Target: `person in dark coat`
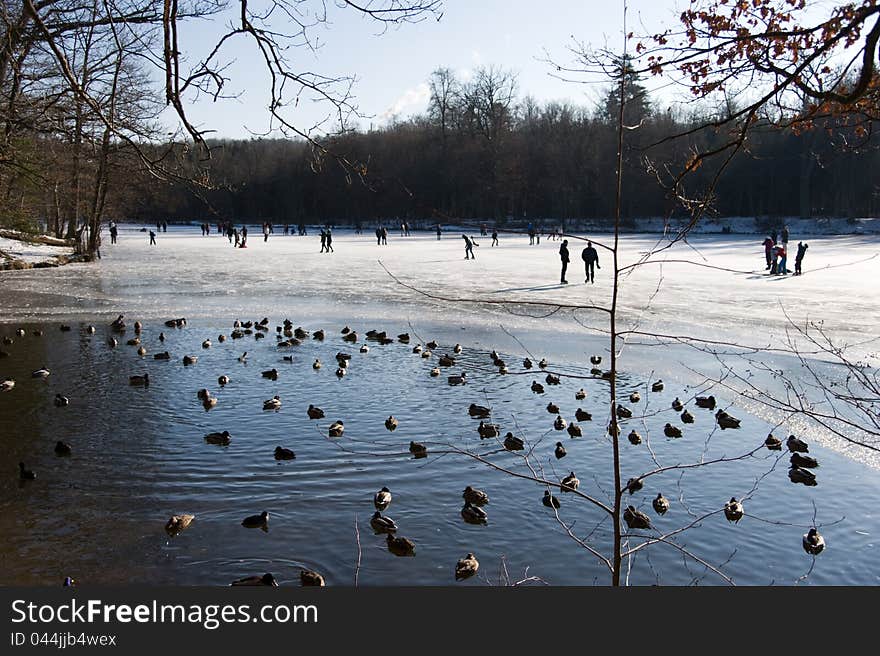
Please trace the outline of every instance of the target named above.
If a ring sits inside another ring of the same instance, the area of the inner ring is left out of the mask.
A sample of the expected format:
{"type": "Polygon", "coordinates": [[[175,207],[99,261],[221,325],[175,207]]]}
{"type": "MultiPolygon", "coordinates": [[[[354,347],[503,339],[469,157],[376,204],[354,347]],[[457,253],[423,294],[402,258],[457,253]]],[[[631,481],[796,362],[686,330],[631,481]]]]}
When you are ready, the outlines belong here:
{"type": "Polygon", "coordinates": [[[766,270],[770,270],[773,257],[773,249],[775,245],[775,241],[773,240],[772,236],[768,236],[763,243],[765,250],[766,270]]]}
{"type": "Polygon", "coordinates": [[[327,251],[327,236],[325,230],[321,229],[320,235],[321,243],[321,248],[320,252],[323,253],[327,251]]]}
{"type": "Polygon", "coordinates": [[[149,244],[152,245],[156,245],[156,233],[150,229],[149,234],[150,241],[149,244]]]}
{"type": "Polygon", "coordinates": [[[787,226],[784,226],[781,233],[781,241],[784,247],[787,249],[787,245],[789,240],[789,231],[787,226]]]}
{"type": "Polygon", "coordinates": [[[596,250],[592,245],[591,241],[587,241],[587,247],[582,250],[582,258],[585,263],[586,282],[594,283],[595,268],[600,268],[598,261],[598,254],[596,250]]]}
{"type": "Polygon", "coordinates": [[[377,238],[377,245],[381,245],[382,231],[381,227],[377,227],[375,231],[375,234],[377,238]]]}
{"type": "Polygon", "coordinates": [[[494,246],[499,244],[498,238],[498,234],[497,229],[493,229],[492,236],[492,241],[491,246],[494,247],[494,246]]]}
{"type": "Polygon", "coordinates": [[[473,251],[473,247],[476,243],[466,235],[464,233],[461,237],[465,240],[465,244],[466,252],[465,259],[476,259],[473,251]]]}
{"type": "Polygon", "coordinates": [[[567,246],[568,242],[567,240],[563,240],[559,250],[560,257],[562,266],[561,271],[561,284],[568,284],[568,282],[565,278],[567,267],[570,261],[570,256],[569,251],[567,246]]]}
{"type": "Polygon", "coordinates": [[[808,247],[808,244],[799,241],[795,262],[795,275],[801,275],[802,273],[801,267],[803,258],[808,247]]]}
{"type": "Polygon", "coordinates": [[[439,240],[441,239],[442,231],[440,224],[438,224],[436,228],[436,232],[437,240],[439,240]]]}
{"type": "Polygon", "coordinates": [[[329,254],[329,252],[333,252],[332,241],[332,236],[331,229],[328,227],[326,231],[326,250],[329,254]]]}

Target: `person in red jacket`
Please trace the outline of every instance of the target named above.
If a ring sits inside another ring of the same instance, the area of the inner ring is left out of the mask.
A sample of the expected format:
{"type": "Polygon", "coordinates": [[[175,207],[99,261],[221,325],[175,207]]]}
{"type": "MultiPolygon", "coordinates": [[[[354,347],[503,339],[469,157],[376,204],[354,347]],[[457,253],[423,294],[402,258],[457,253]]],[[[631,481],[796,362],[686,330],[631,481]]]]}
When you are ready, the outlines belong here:
{"type": "Polygon", "coordinates": [[[772,237],[769,236],[764,240],[763,245],[765,249],[766,269],[767,270],[771,269],[771,264],[773,256],[773,247],[776,245],[772,237]]]}

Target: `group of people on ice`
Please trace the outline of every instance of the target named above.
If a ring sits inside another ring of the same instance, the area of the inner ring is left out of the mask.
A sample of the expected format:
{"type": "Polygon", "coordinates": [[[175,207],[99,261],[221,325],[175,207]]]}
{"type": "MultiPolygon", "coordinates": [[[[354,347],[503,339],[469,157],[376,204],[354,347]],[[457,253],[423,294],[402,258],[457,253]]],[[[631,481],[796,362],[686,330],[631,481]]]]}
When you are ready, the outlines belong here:
{"type": "MultiPolygon", "coordinates": [[[[763,245],[765,249],[766,270],[770,271],[770,275],[785,275],[792,272],[787,269],[787,265],[789,234],[788,226],[784,226],[779,236],[781,240],[777,243],[777,233],[774,231],[764,240],[763,245]]],[[[802,262],[809,244],[799,241],[795,258],[795,268],[794,275],[801,275],[802,271],[802,262]]]]}

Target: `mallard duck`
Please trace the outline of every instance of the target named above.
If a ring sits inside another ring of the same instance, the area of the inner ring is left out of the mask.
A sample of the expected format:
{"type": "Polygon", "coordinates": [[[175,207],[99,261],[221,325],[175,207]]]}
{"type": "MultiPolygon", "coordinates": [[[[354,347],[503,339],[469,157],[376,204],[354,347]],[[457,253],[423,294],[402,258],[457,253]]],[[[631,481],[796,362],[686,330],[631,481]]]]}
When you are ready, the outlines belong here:
{"type": "Polygon", "coordinates": [[[325,417],[324,411],[320,408],[310,404],[307,410],[307,414],[310,419],[320,419],[325,417]]]}
{"type": "Polygon", "coordinates": [[[147,350],[144,346],[140,346],[137,350],[137,354],[141,357],[143,357],[147,355],[147,350]]]}
{"type": "Polygon", "coordinates": [[[249,528],[264,528],[268,527],[269,515],[267,511],[263,511],[261,514],[248,516],[241,522],[242,526],[249,528]]]}
{"type": "Polygon", "coordinates": [[[197,393],[197,397],[201,400],[203,400],[210,397],[210,391],[205,388],[201,388],[197,393]]]}
{"type": "Polygon", "coordinates": [[[399,423],[397,419],[390,415],[384,422],[386,429],[393,432],[398,427],[399,423]]]}
{"type": "Polygon", "coordinates": [[[590,357],[590,361],[593,365],[597,366],[602,363],[602,358],[603,357],[594,355],[590,357]]]}
{"type": "Polygon", "coordinates": [[[625,510],[623,514],[623,518],[629,529],[651,529],[651,520],[646,514],[636,509],[634,506],[630,505],[625,510]]]}
{"type": "Polygon", "coordinates": [[[462,346],[458,343],[456,343],[453,348],[453,352],[456,354],[461,354],[463,350],[462,346]]]}
{"type": "Polygon", "coordinates": [[[561,504],[558,499],[549,492],[549,490],[545,490],[542,500],[543,505],[554,508],[559,509],[561,504]]]}
{"type": "Polygon", "coordinates": [[[343,337],[343,341],[351,343],[355,343],[359,340],[357,332],[352,331],[347,334],[343,337]]]}
{"type": "Polygon", "coordinates": [[[137,337],[136,337],[131,339],[127,340],[126,344],[129,346],[137,346],[141,343],[139,338],[137,337]]]}
{"type": "Polygon", "coordinates": [[[503,365],[499,366],[498,373],[502,375],[505,375],[509,373],[509,370],[506,365],[502,364],[503,365]]]}
{"type": "Polygon", "coordinates": [[[548,413],[555,414],[559,414],[560,411],[559,406],[551,402],[549,402],[546,408],[548,413]]]}
{"type": "Polygon", "coordinates": [[[591,375],[597,376],[601,376],[603,372],[600,368],[593,367],[590,370],[591,375]]]}
{"type": "Polygon", "coordinates": [[[530,369],[534,366],[532,362],[529,358],[525,358],[523,361],[523,365],[525,369],[530,369]]]}
{"type": "Polygon", "coordinates": [[[554,429],[558,431],[565,430],[567,426],[567,422],[560,416],[562,415],[558,415],[554,421],[553,425],[554,429]]]}
{"type": "Polygon", "coordinates": [[[343,378],[346,374],[347,372],[345,367],[339,366],[336,371],[335,374],[338,378],[343,378]]]}
{"type": "Polygon", "coordinates": [[[636,445],[640,444],[642,442],[642,438],[640,434],[633,428],[628,435],[628,439],[631,444],[636,445]]]}
{"type": "Polygon", "coordinates": [[[351,331],[351,329],[347,326],[346,326],[341,330],[341,334],[344,335],[346,335],[350,333],[351,331]]]}
{"type": "Polygon", "coordinates": [[[468,553],[466,557],[459,560],[458,561],[455,568],[455,580],[458,581],[472,577],[478,572],[479,564],[473,553],[468,553]]]}
{"type": "Polygon", "coordinates": [[[386,541],[389,551],[398,556],[415,556],[415,544],[410,540],[404,537],[397,537],[388,532],[386,539],[386,541]]]}
{"type": "Polygon", "coordinates": [[[816,486],[817,484],[816,475],[807,469],[796,467],[791,467],[788,473],[790,480],[794,483],[801,483],[807,486],[816,486]]]}
{"type": "MultiPolygon", "coordinates": [[[[118,332],[124,332],[126,328],[124,320],[124,315],[120,314],[111,324],[111,329],[118,332]]],[[[21,330],[22,335],[25,334],[21,330]]]]}
{"type": "Polygon", "coordinates": [[[47,377],[52,373],[45,367],[32,372],[32,378],[45,378],[47,377]]]}
{"type": "Polygon", "coordinates": [[[631,418],[632,416],[632,412],[630,409],[618,404],[616,410],[617,417],[622,419],[631,418]]]}
{"type": "Polygon", "coordinates": [[[135,386],[149,386],[149,376],[147,372],[143,375],[138,375],[130,376],[129,381],[130,385],[135,386]]]}
{"type": "Polygon", "coordinates": [[[794,467],[806,468],[810,469],[818,467],[819,465],[818,461],[814,458],[810,456],[803,455],[796,452],[791,455],[790,462],[791,466],[794,467]]]}
{"type": "Polygon", "coordinates": [[[466,522],[476,524],[483,524],[487,522],[488,514],[481,508],[472,504],[467,501],[466,500],[460,512],[462,517],[466,522]]]}
{"type": "Polygon", "coordinates": [[[586,391],[582,388],[576,392],[575,395],[575,399],[578,400],[584,400],[586,397],[586,391]]]}
{"type": "Polygon", "coordinates": [[[524,440],[520,438],[515,436],[510,432],[508,432],[505,437],[503,444],[506,450],[524,450],[524,440]]]}
{"type": "Polygon", "coordinates": [[[819,534],[817,528],[813,527],[809,529],[808,533],[803,535],[802,544],[804,549],[808,554],[817,555],[823,551],[825,547],[825,540],[823,536],[819,534]]]}
{"type": "Polygon", "coordinates": [[[439,345],[434,339],[426,343],[426,348],[431,349],[436,349],[439,345]]]}
{"type": "Polygon", "coordinates": [[[183,514],[179,515],[172,515],[165,525],[165,529],[170,535],[175,536],[190,526],[195,517],[191,514],[183,514]]]}
{"type": "Polygon", "coordinates": [[[236,329],[232,331],[230,335],[232,339],[240,339],[244,337],[244,332],[241,330],[236,329]]]}
{"type": "Polygon", "coordinates": [[[664,427],[664,433],[667,437],[674,438],[678,438],[682,437],[682,433],[681,429],[668,423],[664,427]]]}
{"type": "Polygon", "coordinates": [[[273,380],[277,380],[278,376],[277,370],[273,368],[274,369],[264,371],[261,373],[262,377],[273,380]]]}
{"type": "Polygon", "coordinates": [[[566,429],[570,437],[574,438],[578,437],[582,437],[582,430],[580,426],[575,422],[571,422],[566,429]]]}
{"type": "Polygon", "coordinates": [[[702,397],[698,396],[695,398],[695,402],[698,407],[705,408],[710,410],[715,409],[716,405],[716,401],[714,396],[702,397]]]}
{"type": "Polygon", "coordinates": [[[209,395],[202,399],[203,406],[206,411],[216,406],[218,402],[217,397],[211,396],[209,395]]]}
{"type": "Polygon", "coordinates": [[[740,428],[740,420],[730,415],[723,410],[719,410],[716,414],[716,421],[722,430],[730,428],[731,429],[736,429],[740,428]]]}
{"type": "Polygon", "coordinates": [[[54,450],[55,454],[59,456],[68,456],[72,455],[72,450],[71,446],[67,443],[59,440],[56,443],[54,450]]]}
{"type": "Polygon", "coordinates": [[[315,331],[312,336],[315,340],[323,341],[325,338],[325,334],[323,329],[318,329],[320,330],[315,331]]]}
{"type": "Polygon", "coordinates": [[[533,381],[531,385],[531,389],[534,393],[538,394],[542,394],[544,393],[544,389],[543,385],[542,385],[536,381],[533,381]]]}
{"type": "Polygon", "coordinates": [[[448,384],[453,386],[458,385],[466,384],[467,381],[466,372],[462,371],[461,375],[456,375],[448,376],[448,384]]]}
{"type": "Polygon", "coordinates": [[[684,410],[680,416],[683,423],[694,423],[695,420],[693,415],[687,410],[684,410]]]}
{"type": "Polygon", "coordinates": [[[744,516],[744,509],[743,504],[734,497],[731,497],[730,501],[725,504],[724,513],[728,521],[737,522],[744,516]]]}
{"type": "Polygon", "coordinates": [[[64,396],[60,394],[56,394],[54,401],[54,405],[57,407],[64,407],[68,406],[70,402],[68,397],[64,396]]]}
{"type": "Polygon", "coordinates": [[[218,342],[221,343],[225,343],[226,339],[227,339],[225,335],[224,334],[220,334],[218,337],[218,342]]]}
{"type": "Polygon", "coordinates": [[[423,349],[421,345],[417,343],[412,349],[412,353],[417,354],[421,353],[423,349]]]}
{"type": "Polygon", "coordinates": [[[538,366],[542,369],[546,368],[548,365],[546,358],[543,358],[539,361],[538,366]]]}
{"type": "Polygon", "coordinates": [[[274,458],[277,460],[288,460],[295,459],[296,457],[295,453],[290,449],[279,446],[276,446],[274,453],[274,458]]]}
{"type": "Polygon", "coordinates": [[[301,586],[306,587],[321,587],[325,586],[325,582],[324,578],[320,573],[306,569],[302,569],[300,573],[301,586]]]}
{"type": "Polygon", "coordinates": [[[630,478],[627,482],[625,489],[631,495],[643,488],[643,482],[638,478],[630,478]]]}
{"type": "Polygon", "coordinates": [[[312,365],[313,370],[318,370],[322,367],[322,363],[319,359],[315,359],[315,360],[312,365]]]}
{"type": "Polygon", "coordinates": [[[412,455],[416,458],[423,458],[427,456],[427,447],[423,444],[411,441],[409,446],[409,450],[412,455]]]}
{"type": "Polygon", "coordinates": [[[663,381],[658,379],[658,380],[653,383],[651,387],[652,392],[659,392],[663,391],[664,387],[664,385],[663,381]]]}
{"type": "Polygon", "coordinates": [[[389,489],[383,486],[374,496],[374,505],[378,511],[385,510],[390,504],[392,500],[392,495],[389,489]]]}
{"type": "Polygon", "coordinates": [[[376,533],[388,533],[397,531],[398,528],[396,524],[390,517],[384,516],[377,509],[374,513],[370,520],[370,524],[376,533]]]}
{"type": "Polygon", "coordinates": [[[159,353],[158,353],[153,356],[155,360],[170,360],[170,353],[167,351],[159,353]]]}
{"type": "Polygon", "coordinates": [[[20,461],[19,466],[19,475],[20,479],[25,480],[36,480],[36,474],[31,470],[26,469],[24,463],[20,461]]]}
{"type": "Polygon", "coordinates": [[[639,403],[641,398],[640,395],[637,391],[630,394],[629,398],[631,403],[639,403]]]}
{"type": "Polygon", "coordinates": [[[469,407],[468,412],[470,416],[480,418],[487,418],[490,416],[491,412],[489,408],[472,403],[469,407]]]}
{"type": "Polygon", "coordinates": [[[793,453],[796,452],[805,453],[809,452],[809,448],[806,442],[803,441],[793,435],[791,435],[787,438],[786,445],[789,451],[793,453]]]}
{"type": "Polygon", "coordinates": [[[187,366],[195,364],[198,360],[198,356],[185,355],[183,358],[183,363],[186,367],[187,366]]]}
{"type": "Polygon", "coordinates": [[[773,451],[778,451],[782,449],[782,441],[775,437],[771,434],[769,434],[764,443],[767,449],[773,451]]]}
{"type": "Polygon", "coordinates": [[[263,406],[263,410],[273,410],[278,411],[281,407],[281,398],[277,395],[272,398],[264,401],[263,406]]]}
{"type": "Polygon", "coordinates": [[[202,347],[203,349],[207,349],[211,347],[212,343],[210,339],[205,339],[202,343],[202,347]]]}
{"type": "Polygon", "coordinates": [[[421,354],[422,359],[427,359],[431,357],[432,355],[432,351],[428,349],[425,349],[421,354]]]}
{"type": "Polygon", "coordinates": [[[229,585],[234,586],[264,586],[279,587],[274,577],[271,573],[267,573],[261,576],[256,575],[235,580],[229,585]]]}
{"type": "Polygon", "coordinates": [[[575,411],[575,416],[576,420],[581,421],[592,421],[592,414],[580,408],[575,411]]]}
{"type": "Polygon", "coordinates": [[[226,446],[230,444],[231,438],[230,433],[225,430],[221,432],[213,432],[205,435],[204,437],[205,441],[211,444],[226,446]]]}
{"type": "Polygon", "coordinates": [[[497,437],[500,435],[500,428],[499,424],[487,423],[481,420],[477,430],[482,440],[483,439],[497,437]]]}
{"type": "Polygon", "coordinates": [[[673,401],[671,405],[672,409],[676,411],[676,412],[680,412],[682,411],[684,407],[682,403],[678,397],[676,397],[674,401],[673,401]]]}
{"type": "Polygon", "coordinates": [[[369,351],[370,350],[368,345],[364,344],[359,348],[359,352],[362,353],[368,353],[369,351]]]}
{"type": "Polygon", "coordinates": [[[222,375],[218,377],[218,383],[220,386],[224,386],[228,384],[230,381],[230,379],[228,375],[222,375]]]}
{"type": "Polygon", "coordinates": [[[439,377],[441,373],[441,370],[437,367],[435,367],[430,370],[429,375],[432,377],[439,377]]]}
{"type": "Polygon", "coordinates": [[[651,502],[656,513],[660,515],[664,515],[668,511],[670,507],[670,502],[661,494],[663,493],[658,493],[657,497],[651,502]]]}
{"type": "Polygon", "coordinates": [[[467,485],[462,494],[462,498],[469,503],[476,506],[481,506],[489,503],[489,499],[488,494],[483,491],[467,485]]]}
{"type": "Polygon", "coordinates": [[[344,424],[342,420],[337,420],[329,426],[328,433],[330,437],[341,437],[344,432],[344,424]]]}
{"type": "Polygon", "coordinates": [[[550,373],[548,373],[545,378],[546,383],[549,385],[560,385],[560,376],[550,373]]]}
{"type": "Polygon", "coordinates": [[[408,333],[398,334],[397,338],[400,343],[408,344],[410,341],[410,337],[408,333]]]}
{"type": "Polygon", "coordinates": [[[620,435],[620,428],[618,424],[614,421],[609,423],[607,430],[608,435],[612,437],[616,437],[620,435]]]}
{"type": "Polygon", "coordinates": [[[572,470],[569,475],[563,478],[561,482],[561,492],[567,492],[577,490],[579,486],[579,480],[576,476],[572,470]]]}
{"type": "Polygon", "coordinates": [[[567,452],[561,442],[557,442],[554,454],[557,459],[561,459],[567,455],[567,452]]]}
{"type": "Polygon", "coordinates": [[[301,327],[294,328],[294,337],[301,340],[307,339],[309,335],[308,331],[307,331],[301,327]]]}

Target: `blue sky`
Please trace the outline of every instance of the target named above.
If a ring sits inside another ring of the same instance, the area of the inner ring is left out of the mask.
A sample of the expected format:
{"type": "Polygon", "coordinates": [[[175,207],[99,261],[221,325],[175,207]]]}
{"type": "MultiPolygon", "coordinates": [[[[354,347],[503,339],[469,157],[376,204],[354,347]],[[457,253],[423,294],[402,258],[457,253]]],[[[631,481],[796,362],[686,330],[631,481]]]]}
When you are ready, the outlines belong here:
{"type": "MultiPolygon", "coordinates": [[[[386,124],[394,114],[402,118],[425,110],[428,99],[427,79],[436,67],[449,67],[465,80],[478,66],[499,66],[517,73],[519,97],[530,95],[539,101],[566,100],[579,105],[592,105],[603,91],[602,85],[565,82],[554,77],[555,69],[543,60],[548,56],[566,65],[572,58],[568,50],[577,41],[597,47],[620,44],[622,29],[622,1],[579,0],[445,0],[442,19],[395,26],[380,34],[382,27],[349,9],[341,9],[328,0],[328,24],[316,26],[309,34],[320,44],[316,51],[302,46],[288,52],[294,68],[330,75],[353,75],[358,78],[352,92],[360,112],[366,116],[360,123],[362,128],[386,124]]],[[[236,97],[213,102],[200,100],[187,109],[195,125],[215,130],[214,136],[244,138],[269,130],[267,83],[258,55],[245,37],[237,37],[223,54],[231,79],[227,92],[236,97]]],[[[675,23],[683,0],[631,0],[628,15],[628,30],[653,33],[675,23]]],[[[229,17],[218,18],[211,22],[183,28],[182,42],[190,44],[191,62],[200,48],[211,45],[229,17]]],[[[286,115],[299,127],[309,128],[331,115],[330,107],[304,99],[286,115]]]]}

